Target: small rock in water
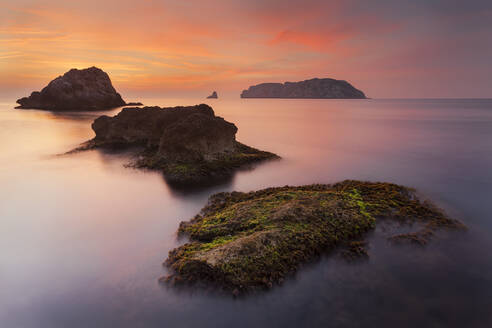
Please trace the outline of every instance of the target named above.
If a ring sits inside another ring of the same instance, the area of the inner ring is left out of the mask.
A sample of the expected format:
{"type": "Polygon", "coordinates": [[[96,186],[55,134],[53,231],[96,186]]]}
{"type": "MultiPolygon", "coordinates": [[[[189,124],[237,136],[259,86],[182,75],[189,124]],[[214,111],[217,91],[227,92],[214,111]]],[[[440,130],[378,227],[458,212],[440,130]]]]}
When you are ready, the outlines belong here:
{"type": "Polygon", "coordinates": [[[213,99],[218,98],[217,92],[216,91],[212,91],[214,92],[206,98],[209,99],[213,99]]]}
{"type": "Polygon", "coordinates": [[[364,241],[353,241],[349,243],[348,244],[344,250],[342,250],[340,254],[345,260],[350,261],[354,261],[360,259],[367,258],[370,256],[369,255],[366,248],[368,242],[364,241]]]}

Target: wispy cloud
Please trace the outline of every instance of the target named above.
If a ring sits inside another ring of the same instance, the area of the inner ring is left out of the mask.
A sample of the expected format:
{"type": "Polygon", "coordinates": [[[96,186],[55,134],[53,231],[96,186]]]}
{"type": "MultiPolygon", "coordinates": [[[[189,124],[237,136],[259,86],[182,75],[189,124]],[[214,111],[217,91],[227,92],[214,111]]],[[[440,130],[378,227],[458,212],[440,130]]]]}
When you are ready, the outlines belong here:
{"type": "Polygon", "coordinates": [[[0,60],[4,59],[8,59],[15,58],[23,56],[23,54],[19,52],[14,51],[12,52],[0,52],[0,60]]]}
{"type": "Polygon", "coordinates": [[[100,66],[110,73],[117,86],[124,89],[207,89],[218,86],[228,89],[240,89],[257,82],[304,79],[315,76],[332,76],[350,80],[373,96],[389,96],[399,90],[407,90],[409,96],[418,94],[423,76],[443,86],[438,91],[443,94],[450,83],[462,83],[464,92],[476,92],[467,81],[453,82],[440,77],[466,71],[478,73],[481,64],[479,77],[492,74],[490,65],[483,66],[486,58],[490,58],[492,42],[485,34],[492,29],[492,6],[489,1],[473,0],[465,2],[454,0],[388,2],[383,0],[366,1],[282,0],[219,0],[201,1],[99,0],[73,1],[51,0],[42,2],[31,0],[3,0],[0,17],[0,84],[40,87],[54,77],[73,67],[100,66]]]}

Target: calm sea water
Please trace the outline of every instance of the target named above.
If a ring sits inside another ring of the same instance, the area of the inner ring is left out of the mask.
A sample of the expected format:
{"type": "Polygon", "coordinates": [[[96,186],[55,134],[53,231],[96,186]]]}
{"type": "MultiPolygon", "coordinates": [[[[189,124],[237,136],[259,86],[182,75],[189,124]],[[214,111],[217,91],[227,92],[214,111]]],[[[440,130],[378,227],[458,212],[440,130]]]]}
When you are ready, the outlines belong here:
{"type": "MultiPolygon", "coordinates": [[[[65,156],[57,156],[93,136],[90,125],[97,113],[56,114],[37,110],[13,110],[12,100],[0,102],[0,328],[42,327],[319,327],[491,327],[492,320],[492,100],[291,100],[219,99],[208,101],[217,113],[239,126],[238,141],[279,154],[284,160],[260,165],[255,170],[239,172],[227,183],[211,188],[194,191],[175,190],[169,187],[160,174],[125,168],[126,158],[120,154],[109,154],[93,151],[65,156]],[[370,260],[350,265],[330,256],[306,267],[284,285],[269,292],[238,300],[197,291],[177,291],[159,285],[156,280],[167,272],[161,265],[169,250],[178,244],[175,234],[179,221],[191,218],[202,208],[212,193],[232,190],[247,191],[273,186],[336,182],[345,179],[380,180],[413,186],[470,227],[467,233],[444,233],[425,248],[389,246],[385,240],[388,231],[379,228],[370,238],[370,260]]],[[[164,106],[197,104],[203,99],[143,99],[146,104],[164,106]]]]}

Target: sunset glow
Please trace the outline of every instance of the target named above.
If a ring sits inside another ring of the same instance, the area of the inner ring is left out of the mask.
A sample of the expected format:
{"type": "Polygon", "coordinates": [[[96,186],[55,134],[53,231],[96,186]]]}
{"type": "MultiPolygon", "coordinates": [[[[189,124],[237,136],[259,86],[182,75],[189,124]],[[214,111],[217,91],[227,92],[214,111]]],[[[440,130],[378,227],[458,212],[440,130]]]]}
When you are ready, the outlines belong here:
{"type": "Polygon", "coordinates": [[[0,0],[0,324],[0,328],[187,328],[447,327],[492,328],[492,257],[485,251],[492,249],[492,33],[492,0],[0,0]]]}
{"type": "Polygon", "coordinates": [[[344,2],[326,1],[149,1],[64,1],[0,0],[0,91],[20,94],[43,87],[47,82],[71,68],[100,67],[109,73],[117,89],[127,93],[172,94],[176,92],[208,92],[213,89],[236,94],[250,85],[262,82],[294,81],[316,77],[330,77],[348,80],[372,97],[490,97],[492,81],[492,69],[489,63],[492,53],[492,6],[490,1],[473,1],[465,6],[463,1],[348,1],[344,2]]]}

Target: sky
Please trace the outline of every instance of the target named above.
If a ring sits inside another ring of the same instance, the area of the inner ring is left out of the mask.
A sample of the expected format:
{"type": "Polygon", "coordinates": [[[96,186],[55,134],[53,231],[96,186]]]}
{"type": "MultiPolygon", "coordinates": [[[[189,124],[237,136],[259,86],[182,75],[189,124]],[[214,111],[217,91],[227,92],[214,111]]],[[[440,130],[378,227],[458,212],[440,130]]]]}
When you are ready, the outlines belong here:
{"type": "Polygon", "coordinates": [[[22,96],[31,91],[41,89],[51,80],[72,68],[100,67],[110,75],[114,85],[122,94],[170,96],[191,93],[209,94],[213,90],[223,93],[239,94],[250,85],[266,82],[298,81],[316,77],[328,77],[346,80],[373,98],[492,97],[492,0],[350,0],[342,1],[312,0],[207,0],[156,1],[146,0],[91,0],[79,1],[57,0],[40,1],[24,0],[0,0],[0,95],[22,96]]]}

